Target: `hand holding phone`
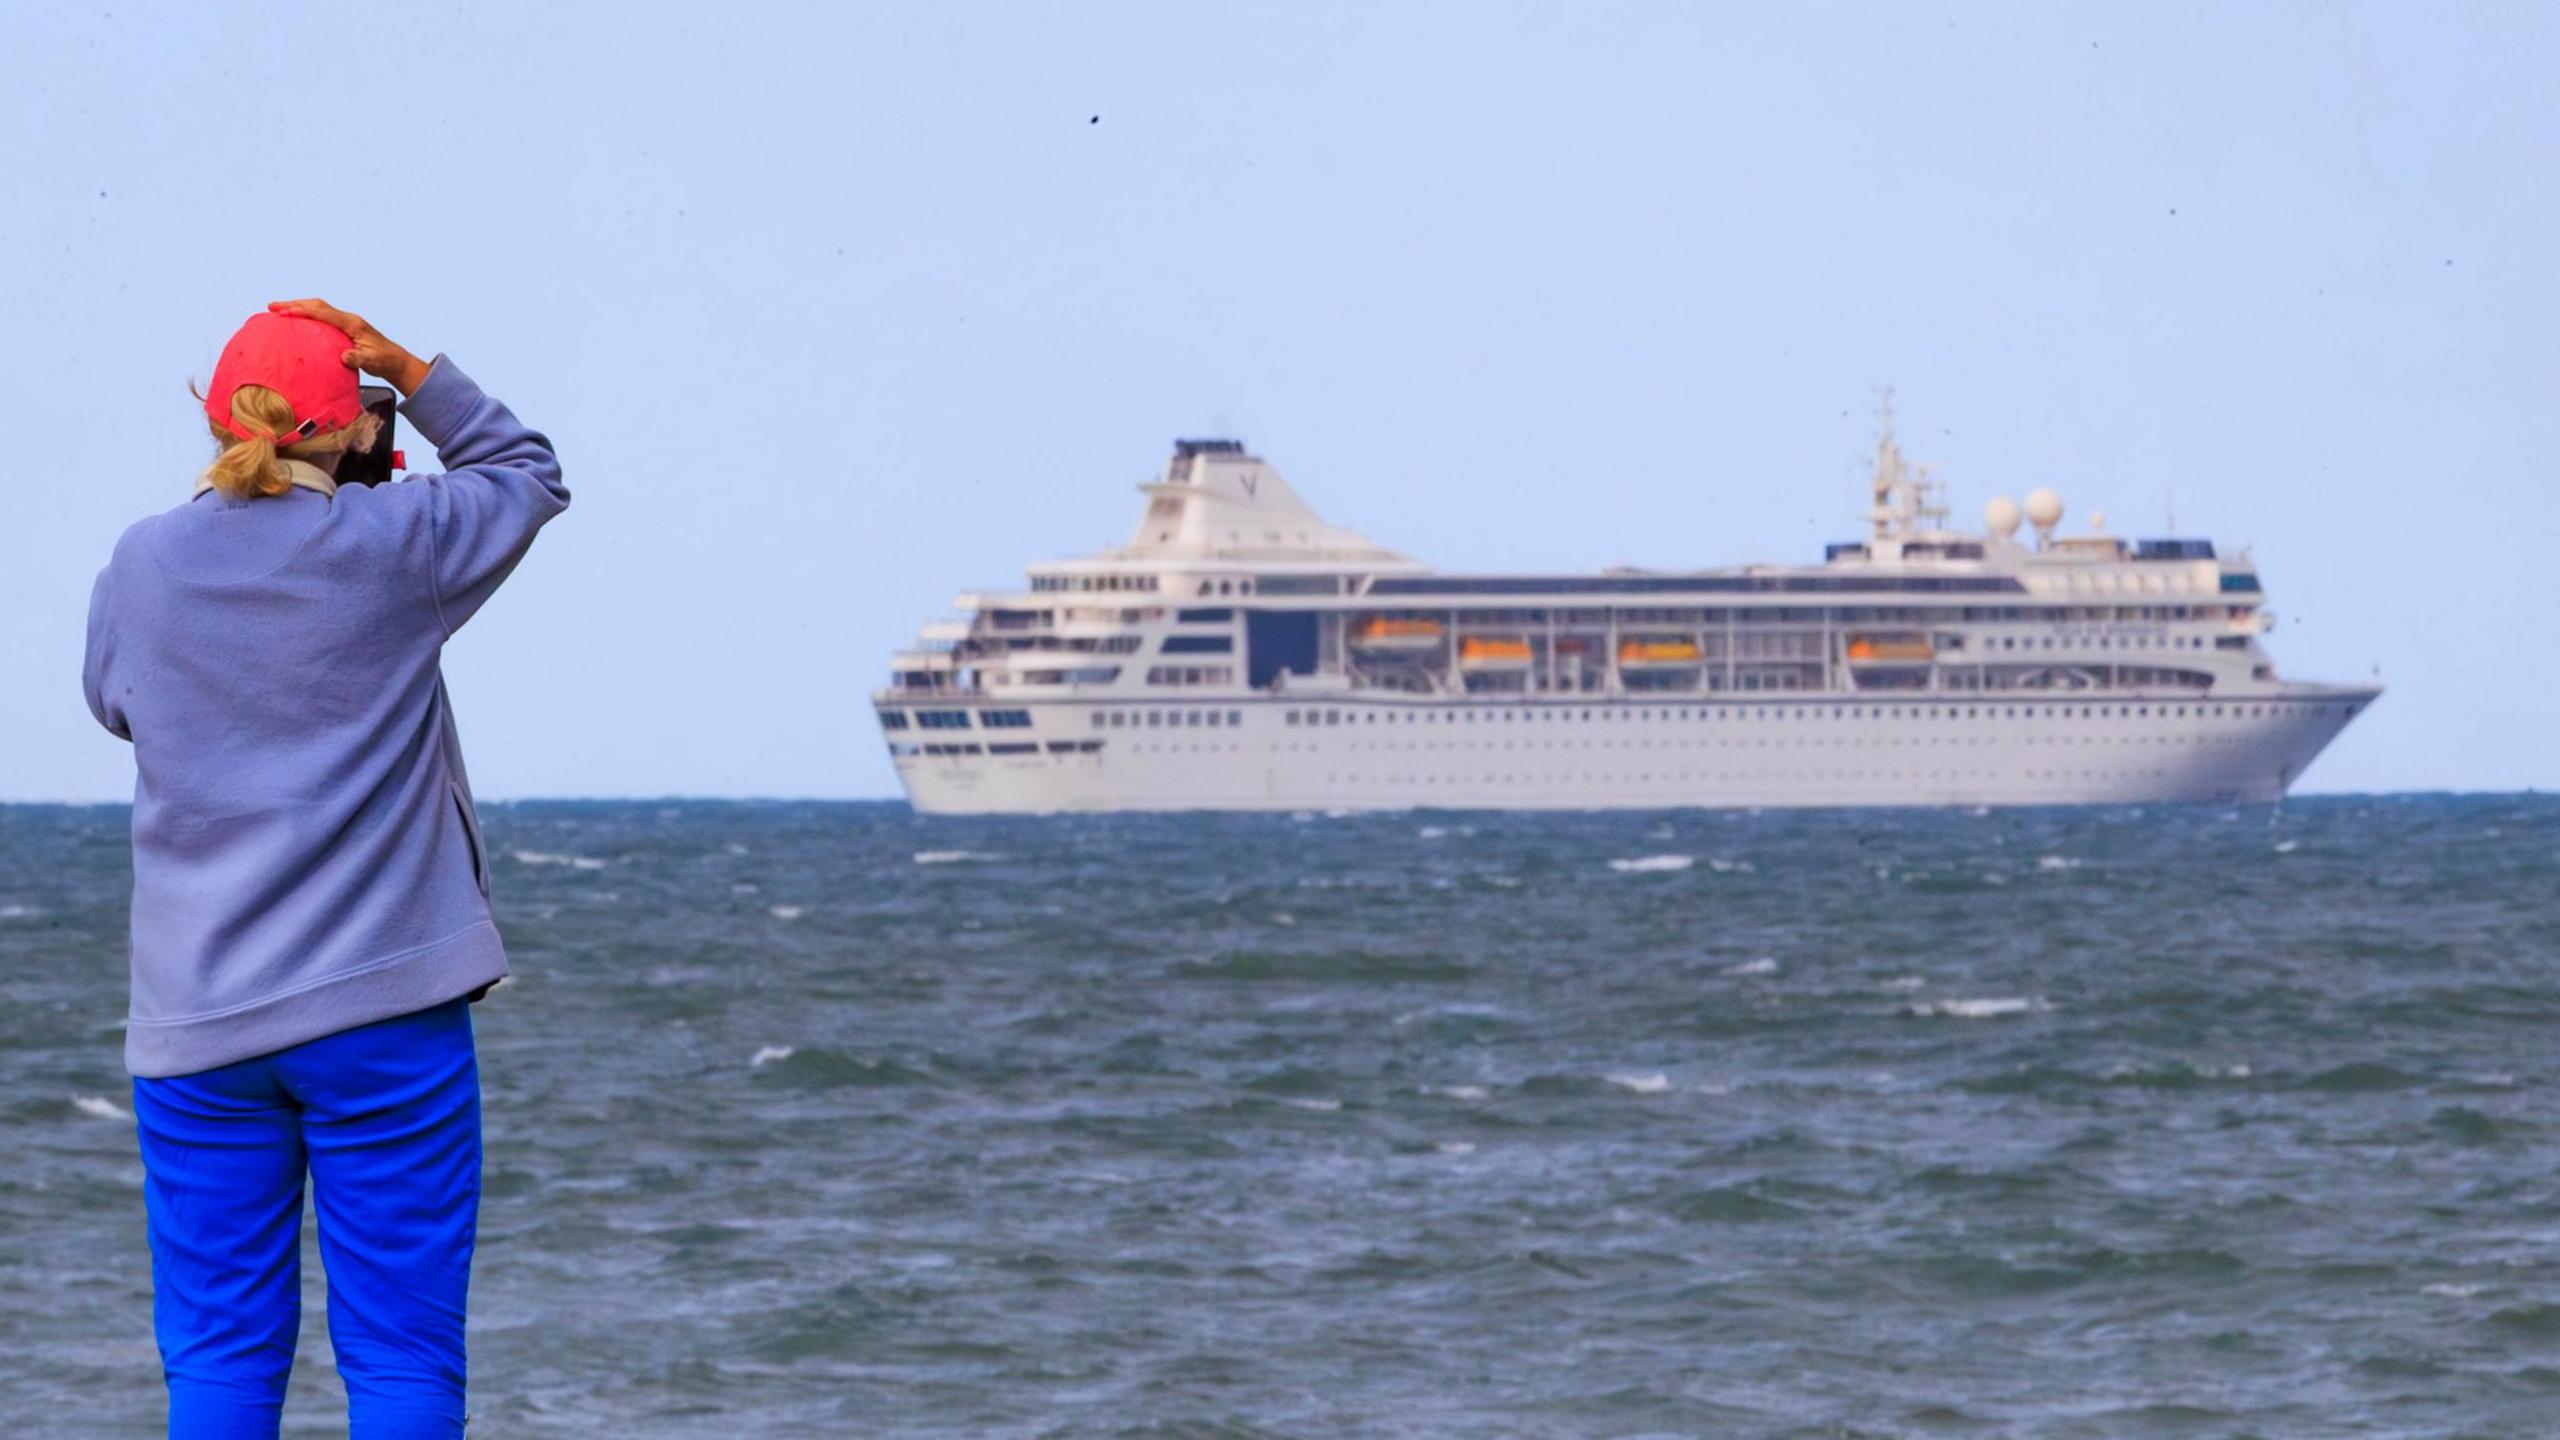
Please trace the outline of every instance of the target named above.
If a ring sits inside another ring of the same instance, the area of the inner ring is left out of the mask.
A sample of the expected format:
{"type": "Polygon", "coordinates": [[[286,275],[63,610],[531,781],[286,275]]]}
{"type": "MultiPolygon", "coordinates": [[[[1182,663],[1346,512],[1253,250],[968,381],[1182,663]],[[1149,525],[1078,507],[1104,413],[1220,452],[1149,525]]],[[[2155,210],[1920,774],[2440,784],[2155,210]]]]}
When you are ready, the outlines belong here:
{"type": "Polygon", "coordinates": [[[389,386],[367,385],[359,387],[359,395],[367,412],[373,414],[378,422],[372,444],[366,450],[346,450],[338,461],[333,478],[340,487],[351,484],[374,485],[388,483],[397,469],[404,468],[400,451],[394,447],[397,395],[389,386]]]}

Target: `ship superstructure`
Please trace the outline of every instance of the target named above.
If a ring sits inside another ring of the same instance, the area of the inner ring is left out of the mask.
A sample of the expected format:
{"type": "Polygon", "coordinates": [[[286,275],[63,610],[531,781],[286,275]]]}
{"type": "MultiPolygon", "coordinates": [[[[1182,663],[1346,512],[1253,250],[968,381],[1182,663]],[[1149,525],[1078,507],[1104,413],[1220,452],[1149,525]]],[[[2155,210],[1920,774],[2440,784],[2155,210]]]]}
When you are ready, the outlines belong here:
{"type": "Polygon", "coordinates": [[[1321,520],[1274,469],[1233,440],[1178,440],[1126,545],[1032,568],[1025,590],[959,596],[960,618],[927,626],[874,704],[910,801],[927,814],[1222,809],[1765,807],[2273,801],[2379,689],[2283,680],[2262,643],[2274,624],[2253,562],[2200,539],[2121,539],[2103,529],[2062,535],[2063,501],[2048,489],[1990,503],[1980,532],[1952,530],[1937,482],[1899,452],[1887,415],[1877,444],[1865,538],[1828,545],[1822,564],[1588,574],[1446,574],[1321,520]]]}

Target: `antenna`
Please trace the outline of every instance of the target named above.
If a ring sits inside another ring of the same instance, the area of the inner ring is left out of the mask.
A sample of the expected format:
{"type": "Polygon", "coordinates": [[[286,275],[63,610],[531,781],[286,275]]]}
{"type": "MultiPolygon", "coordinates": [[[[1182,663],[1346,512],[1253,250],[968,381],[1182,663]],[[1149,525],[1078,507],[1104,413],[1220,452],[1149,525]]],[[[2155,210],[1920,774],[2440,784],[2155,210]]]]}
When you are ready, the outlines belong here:
{"type": "Polygon", "coordinates": [[[1944,532],[1949,514],[1942,485],[1929,467],[1909,464],[1893,434],[1892,390],[1888,387],[1879,392],[1878,431],[1871,481],[1871,539],[1880,542],[1944,532]]]}
{"type": "Polygon", "coordinates": [[[1886,387],[1879,392],[1877,441],[1871,477],[1871,503],[1869,515],[1873,540],[1882,541],[1911,532],[1922,510],[1925,476],[1917,483],[1893,436],[1892,388],[1886,387]]]}

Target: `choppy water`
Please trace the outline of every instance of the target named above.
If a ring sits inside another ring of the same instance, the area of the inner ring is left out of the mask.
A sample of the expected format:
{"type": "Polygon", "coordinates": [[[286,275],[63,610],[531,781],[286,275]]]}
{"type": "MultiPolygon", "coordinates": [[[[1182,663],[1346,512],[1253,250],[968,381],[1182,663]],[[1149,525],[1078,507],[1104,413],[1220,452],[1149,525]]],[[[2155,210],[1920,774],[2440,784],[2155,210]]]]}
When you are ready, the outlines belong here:
{"type": "MultiPolygon", "coordinates": [[[[475,1295],[475,1434],[499,1436],[2520,1436],[2560,1432],[2560,1204],[2552,1110],[2560,1035],[2560,801],[2507,797],[2322,800],[2251,811],[919,821],[893,806],[526,804],[489,815],[517,983],[480,1008],[492,1177],[475,1295]]],[[[157,1433],[137,1167],[120,1063],[123,812],[12,808],[0,826],[0,1406],[54,1436],[157,1433]]],[[[314,1309],[291,1433],[326,1434],[339,1407],[314,1309]]]]}

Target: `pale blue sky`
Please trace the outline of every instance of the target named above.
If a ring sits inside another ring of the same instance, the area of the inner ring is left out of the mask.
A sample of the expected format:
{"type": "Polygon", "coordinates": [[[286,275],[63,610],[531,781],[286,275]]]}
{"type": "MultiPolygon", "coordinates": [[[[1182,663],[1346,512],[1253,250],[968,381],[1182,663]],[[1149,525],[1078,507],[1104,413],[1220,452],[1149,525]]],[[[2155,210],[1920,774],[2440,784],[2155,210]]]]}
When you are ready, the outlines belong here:
{"type": "Polygon", "coordinates": [[[490,795],[893,794],[865,698],[891,650],[963,588],[1016,583],[1025,563],[1118,540],[1172,435],[1241,433],[1330,517],[1450,569],[1801,560],[1855,529],[1873,388],[1897,386],[1907,448],[1947,477],[1961,513],[2041,483],[2146,534],[2172,502],[2181,531],[2254,546],[2283,622],[2272,643],[2287,673],[2392,685],[2309,775],[2310,790],[2560,785],[2545,630],[2560,598],[2560,485],[2547,436],[2560,389],[2560,23],[2549,6],[2227,6],[595,6],[27,7],[0,52],[8,204],[0,209],[0,408],[17,500],[0,563],[0,799],[120,798],[130,759],[86,717],[75,684],[88,583],[122,524],[181,498],[207,446],[185,385],[263,300],[315,293],[364,312],[413,349],[445,349],[559,443],[578,502],[446,659],[477,781],[490,795]]]}

